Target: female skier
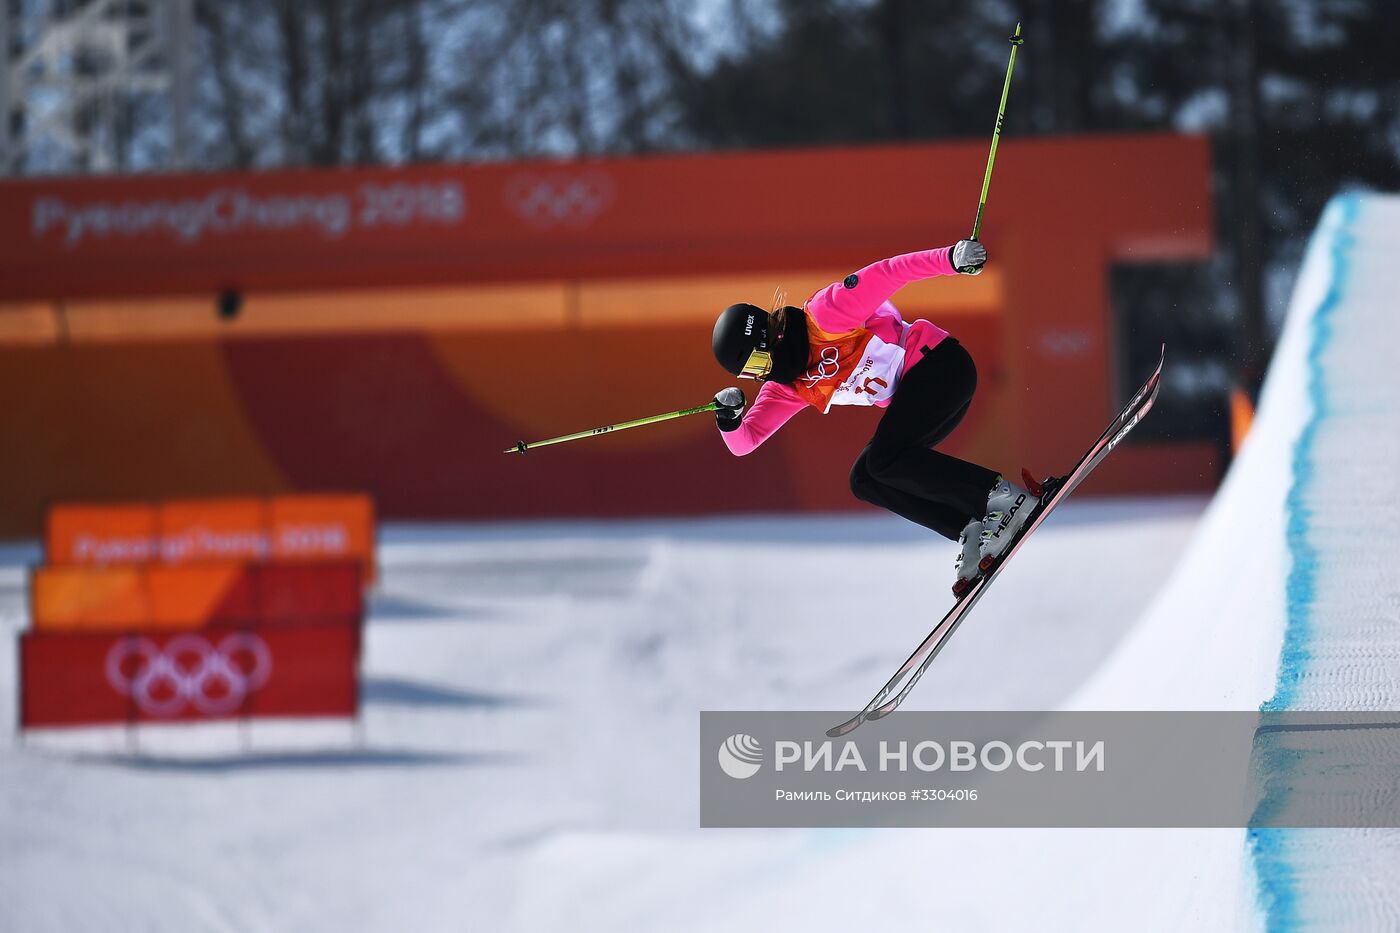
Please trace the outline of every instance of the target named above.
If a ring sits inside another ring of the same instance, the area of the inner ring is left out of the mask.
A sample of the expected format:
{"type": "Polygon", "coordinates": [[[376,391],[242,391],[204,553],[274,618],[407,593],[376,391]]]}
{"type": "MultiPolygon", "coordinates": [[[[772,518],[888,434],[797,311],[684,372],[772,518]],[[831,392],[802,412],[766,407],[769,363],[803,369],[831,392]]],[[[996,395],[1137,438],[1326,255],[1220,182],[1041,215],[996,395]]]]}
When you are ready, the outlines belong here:
{"type": "Polygon", "coordinates": [[[954,591],[958,596],[1001,555],[1033,511],[1037,496],[989,469],[933,450],[957,425],[968,410],[976,385],[976,369],[968,352],[945,331],[925,319],[906,324],[889,299],[902,285],[933,276],[980,272],[988,254],[976,240],[961,240],[953,246],[910,253],[879,261],[816,292],[803,308],[783,307],[769,313],[752,304],[733,304],[718,317],[713,334],[713,351],[719,363],[731,374],[764,382],[745,416],[745,396],[734,386],[715,395],[717,423],[728,449],[738,457],[752,452],[807,404],[825,413],[834,405],[873,405],[886,409],[872,438],[856,458],[849,477],[856,498],[887,509],[959,543],[954,591]]]}

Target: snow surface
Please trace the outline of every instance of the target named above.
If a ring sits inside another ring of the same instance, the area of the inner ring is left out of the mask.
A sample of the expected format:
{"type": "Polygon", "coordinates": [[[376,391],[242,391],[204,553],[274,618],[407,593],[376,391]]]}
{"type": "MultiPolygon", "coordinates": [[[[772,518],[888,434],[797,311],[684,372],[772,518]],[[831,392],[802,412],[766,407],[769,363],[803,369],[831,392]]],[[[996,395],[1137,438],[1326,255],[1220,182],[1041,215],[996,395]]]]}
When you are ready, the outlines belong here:
{"type": "MultiPolygon", "coordinates": [[[[697,826],[697,710],[708,708],[846,708],[874,690],[947,605],[954,547],[896,518],[870,516],[389,528],[381,544],[382,582],[367,631],[363,725],[286,723],[141,728],[134,747],[123,729],[39,733],[0,752],[0,928],[29,930],[561,930],[758,929],[727,911],[772,890],[808,900],[817,930],[832,899],[821,887],[859,850],[918,838],[905,833],[701,832],[697,826]],[[848,620],[869,595],[852,562],[880,566],[894,611],[857,628],[848,620]],[[822,585],[805,592],[768,572],[779,545],[822,585]]],[[[1196,499],[1070,502],[1020,555],[911,699],[911,706],[1038,709],[1061,703],[1120,639],[1184,545],[1203,503],[1196,499]],[[1118,588],[1091,605],[1063,582],[1062,568],[1108,540],[1102,559],[1118,588]]],[[[926,838],[914,874],[941,860],[949,889],[998,874],[1011,844],[1032,861],[1046,859],[1035,834],[962,833],[926,838]]],[[[0,623],[13,632],[24,623],[23,551],[10,550],[0,568],[0,623]]],[[[1091,884],[1022,887],[1064,917],[1095,908],[1091,884]]],[[[865,895],[849,900],[887,918],[927,916],[926,878],[881,906],[865,895]]],[[[0,639],[0,723],[13,723],[13,644],[0,639]]]]}

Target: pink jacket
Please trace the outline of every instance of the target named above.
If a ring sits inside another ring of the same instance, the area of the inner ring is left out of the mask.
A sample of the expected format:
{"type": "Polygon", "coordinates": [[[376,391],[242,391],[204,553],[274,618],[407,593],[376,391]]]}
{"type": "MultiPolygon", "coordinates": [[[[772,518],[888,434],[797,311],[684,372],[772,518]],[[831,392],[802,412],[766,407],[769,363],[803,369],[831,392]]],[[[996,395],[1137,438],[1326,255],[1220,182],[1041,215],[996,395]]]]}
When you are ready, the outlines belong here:
{"type": "MultiPolygon", "coordinates": [[[[804,310],[822,330],[839,334],[863,327],[888,344],[897,344],[905,350],[901,376],[923,356],[923,348],[933,348],[949,334],[925,319],[906,324],[888,299],[904,285],[929,277],[956,274],[950,259],[951,246],[900,255],[873,263],[844,280],[827,286],[810,297],[804,310]]],[[[753,451],[803,408],[806,404],[789,385],[764,381],[738,429],[720,434],[731,452],[740,457],[753,451]]],[[[876,405],[888,406],[888,401],[876,405]]]]}

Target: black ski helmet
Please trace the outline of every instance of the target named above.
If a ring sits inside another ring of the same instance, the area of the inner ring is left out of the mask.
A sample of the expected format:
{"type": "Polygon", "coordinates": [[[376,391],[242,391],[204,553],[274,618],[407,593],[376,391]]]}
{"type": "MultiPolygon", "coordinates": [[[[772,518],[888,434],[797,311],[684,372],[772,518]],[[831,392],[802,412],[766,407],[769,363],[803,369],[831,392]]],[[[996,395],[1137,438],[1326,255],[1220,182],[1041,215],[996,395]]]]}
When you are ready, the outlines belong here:
{"type": "Polygon", "coordinates": [[[760,350],[771,352],[769,337],[769,315],[762,309],[752,304],[740,303],[729,306],[719,315],[713,331],[712,346],[715,357],[722,367],[732,375],[740,376],[753,351],[760,350]]]}
{"type": "Polygon", "coordinates": [[[751,304],[730,305],[717,319],[713,335],[713,351],[718,362],[731,374],[741,377],[755,350],[768,354],[766,361],[761,357],[753,359],[756,364],[768,363],[768,372],[761,374],[751,370],[751,374],[763,380],[787,384],[798,378],[808,366],[809,344],[805,312],[801,308],[786,306],[770,314],[751,304]]]}

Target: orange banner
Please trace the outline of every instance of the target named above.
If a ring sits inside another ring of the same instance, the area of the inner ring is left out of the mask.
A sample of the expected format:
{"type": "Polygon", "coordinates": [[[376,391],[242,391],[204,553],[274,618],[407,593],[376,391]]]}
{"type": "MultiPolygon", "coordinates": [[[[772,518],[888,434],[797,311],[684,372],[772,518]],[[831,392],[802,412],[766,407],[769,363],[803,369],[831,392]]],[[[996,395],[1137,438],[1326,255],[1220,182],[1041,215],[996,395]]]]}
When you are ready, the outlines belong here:
{"type": "MultiPolygon", "coordinates": [[[[63,298],[202,294],[212,315],[212,294],[234,282],[245,291],[366,288],[539,280],[542,276],[587,278],[845,266],[927,243],[950,242],[967,229],[969,200],[960,193],[976,190],[985,169],[986,143],[979,139],[956,142],[539,162],[56,179],[47,177],[0,182],[0,302],[53,299],[59,282],[63,298]]],[[[1209,141],[1205,138],[1152,134],[1006,140],[1000,145],[995,193],[987,218],[996,263],[1013,251],[1008,235],[1013,224],[1041,228],[1034,244],[1069,276],[1087,274],[1051,234],[1074,234],[1067,244],[1099,252],[1106,244],[1138,261],[1205,253],[1209,249],[1209,141]]],[[[1054,289],[1034,279],[1042,297],[1054,289]]]]}
{"type": "Polygon", "coordinates": [[[255,497],[171,500],[156,504],[63,504],[52,507],[47,515],[46,564],[51,567],[159,564],[176,566],[212,562],[298,562],[348,558],[361,562],[365,581],[374,580],[375,513],[372,498],[362,494],[307,494],[259,498],[255,497]]]}

